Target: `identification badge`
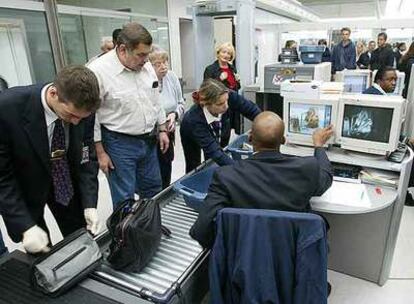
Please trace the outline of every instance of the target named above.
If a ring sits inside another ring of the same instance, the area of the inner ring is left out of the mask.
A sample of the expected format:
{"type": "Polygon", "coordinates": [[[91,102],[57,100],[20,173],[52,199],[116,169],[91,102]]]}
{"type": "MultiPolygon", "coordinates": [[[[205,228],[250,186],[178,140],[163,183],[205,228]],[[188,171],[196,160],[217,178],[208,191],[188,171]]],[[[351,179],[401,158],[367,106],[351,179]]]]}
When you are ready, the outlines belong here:
{"type": "Polygon", "coordinates": [[[84,146],[82,149],[82,155],[81,164],[83,164],[89,162],[89,146],[84,146]]]}

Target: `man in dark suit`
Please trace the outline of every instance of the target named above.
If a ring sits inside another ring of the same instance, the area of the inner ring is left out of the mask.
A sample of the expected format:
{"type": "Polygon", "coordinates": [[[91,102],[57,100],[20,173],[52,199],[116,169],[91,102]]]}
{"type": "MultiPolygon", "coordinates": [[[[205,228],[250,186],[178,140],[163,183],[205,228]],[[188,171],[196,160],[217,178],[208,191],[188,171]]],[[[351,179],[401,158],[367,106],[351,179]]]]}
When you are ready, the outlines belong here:
{"type": "Polygon", "coordinates": [[[0,94],[0,210],[11,238],[15,242],[22,241],[26,251],[34,253],[48,251],[49,240],[43,215],[45,204],[49,206],[64,236],[84,226],[94,234],[99,230],[99,222],[96,209],[98,186],[97,174],[98,168],[93,138],[94,112],[100,105],[98,82],[93,72],[83,66],[67,66],[58,73],[53,83],[12,88],[0,94]]]}
{"type": "Polygon", "coordinates": [[[377,72],[375,76],[373,85],[365,90],[363,94],[386,95],[395,91],[397,80],[397,76],[396,69],[391,67],[381,67],[377,72]]]}
{"type": "Polygon", "coordinates": [[[284,132],[284,123],[276,113],[266,111],[258,115],[254,120],[250,137],[255,153],[248,159],[239,161],[232,165],[219,168],[214,175],[205,201],[199,213],[198,219],[190,231],[190,235],[204,247],[209,248],[214,244],[214,220],[218,211],[224,207],[245,208],[270,209],[286,211],[305,212],[310,211],[310,197],[315,196],[320,196],[331,186],[333,175],[331,165],[325,153],[323,146],[333,133],[332,126],[314,131],[313,138],[315,149],[314,157],[297,157],[280,154],[280,145],[285,143],[284,132]]]}

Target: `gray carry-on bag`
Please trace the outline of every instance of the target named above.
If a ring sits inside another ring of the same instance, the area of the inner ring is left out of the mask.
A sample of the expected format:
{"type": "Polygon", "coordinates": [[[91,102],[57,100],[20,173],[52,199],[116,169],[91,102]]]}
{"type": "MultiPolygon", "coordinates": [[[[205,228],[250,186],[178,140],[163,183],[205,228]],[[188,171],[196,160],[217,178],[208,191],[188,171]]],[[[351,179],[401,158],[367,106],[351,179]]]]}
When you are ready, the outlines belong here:
{"type": "Polygon", "coordinates": [[[32,281],[33,285],[44,293],[53,296],[57,296],[66,291],[84,278],[96,268],[99,266],[102,260],[102,255],[98,245],[91,235],[86,229],[83,228],[76,231],[51,248],[51,251],[38,258],[34,263],[32,267],[32,281]]]}

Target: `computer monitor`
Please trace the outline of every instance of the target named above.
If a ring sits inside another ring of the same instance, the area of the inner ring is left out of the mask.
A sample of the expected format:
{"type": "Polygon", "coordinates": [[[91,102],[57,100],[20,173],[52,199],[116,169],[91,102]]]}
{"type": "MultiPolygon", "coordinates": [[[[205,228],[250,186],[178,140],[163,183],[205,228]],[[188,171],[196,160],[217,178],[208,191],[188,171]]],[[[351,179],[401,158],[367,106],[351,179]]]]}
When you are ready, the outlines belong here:
{"type": "MultiPolygon", "coordinates": [[[[390,95],[395,95],[402,96],[402,93],[404,88],[405,82],[405,73],[400,71],[396,70],[397,76],[397,81],[395,89],[393,93],[387,93],[390,95]]],[[[372,73],[372,79],[375,79],[376,74],[378,70],[374,70],[372,73]]]]}
{"type": "MultiPolygon", "coordinates": [[[[284,109],[285,135],[288,143],[313,146],[312,133],[318,128],[322,128],[335,123],[337,118],[339,95],[320,95],[320,98],[316,99],[292,98],[284,98],[284,109]]],[[[334,143],[334,138],[331,138],[328,143],[334,143]]]]}
{"type": "Polygon", "coordinates": [[[395,150],[398,145],[404,114],[404,109],[405,103],[403,98],[398,96],[369,95],[359,94],[357,95],[343,95],[340,100],[339,105],[337,128],[337,142],[344,149],[374,154],[384,155],[395,150]]]}
{"type": "Polygon", "coordinates": [[[342,71],[336,72],[335,77],[335,81],[344,83],[344,88],[343,93],[362,93],[363,91],[371,86],[371,70],[344,70],[342,71]]]}

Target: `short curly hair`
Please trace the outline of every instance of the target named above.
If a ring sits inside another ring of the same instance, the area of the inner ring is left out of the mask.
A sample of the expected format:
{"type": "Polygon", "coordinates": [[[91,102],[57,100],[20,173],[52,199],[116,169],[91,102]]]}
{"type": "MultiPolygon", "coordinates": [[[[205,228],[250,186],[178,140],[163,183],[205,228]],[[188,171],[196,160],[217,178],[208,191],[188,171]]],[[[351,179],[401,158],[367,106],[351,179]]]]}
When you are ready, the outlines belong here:
{"type": "Polygon", "coordinates": [[[235,49],[233,45],[229,42],[225,42],[216,47],[216,56],[217,60],[220,52],[220,51],[226,48],[230,51],[231,55],[230,63],[231,62],[235,59],[235,49]]]}

